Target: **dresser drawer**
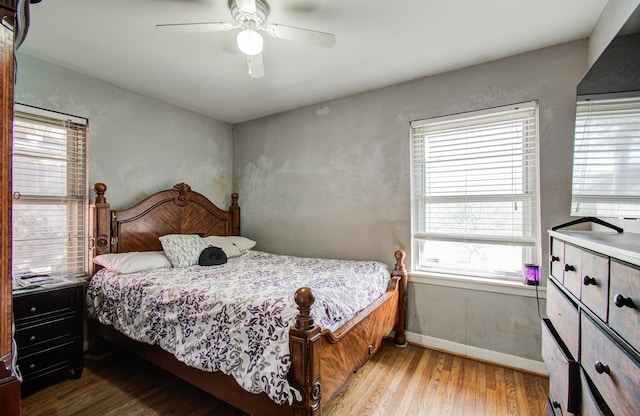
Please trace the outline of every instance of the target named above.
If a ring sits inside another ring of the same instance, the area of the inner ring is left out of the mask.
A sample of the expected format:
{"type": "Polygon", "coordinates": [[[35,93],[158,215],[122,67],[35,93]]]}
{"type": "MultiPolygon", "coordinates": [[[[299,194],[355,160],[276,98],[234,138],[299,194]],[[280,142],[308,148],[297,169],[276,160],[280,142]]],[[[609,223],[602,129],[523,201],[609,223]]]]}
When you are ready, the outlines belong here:
{"type": "Polygon", "coordinates": [[[51,348],[43,350],[24,356],[18,356],[17,364],[26,381],[31,381],[37,376],[68,368],[72,366],[71,360],[75,355],[77,347],[78,341],[70,341],[51,348]]]}
{"type": "Polygon", "coordinates": [[[34,325],[26,326],[16,330],[15,338],[18,348],[23,349],[40,345],[47,342],[68,338],[75,336],[80,333],[78,329],[79,319],[74,316],[67,316],[65,317],[52,320],[54,321],[43,322],[34,325]]]}
{"type": "Polygon", "coordinates": [[[580,279],[582,283],[581,295],[580,297],[585,306],[586,306],[606,323],[607,317],[607,307],[609,284],[609,258],[589,251],[583,251],[582,256],[581,272],[580,279]]]}
{"type": "Polygon", "coordinates": [[[561,410],[559,409],[560,405],[558,402],[552,403],[552,402],[551,398],[547,398],[547,416],[561,416],[562,414],[561,410]]]}
{"type": "Polygon", "coordinates": [[[546,304],[547,314],[554,328],[562,339],[570,354],[570,358],[577,361],[579,349],[579,314],[577,306],[559,289],[553,281],[549,281],[547,288],[547,300],[546,304]]]}
{"type": "Polygon", "coordinates": [[[637,415],[640,408],[640,396],[639,392],[640,380],[640,364],[618,345],[595,323],[583,312],[581,318],[581,364],[598,391],[613,413],[618,416],[627,415],[637,415]]]}
{"type": "Polygon", "coordinates": [[[613,260],[611,264],[610,289],[609,302],[609,323],[610,327],[626,340],[635,350],[640,352],[640,268],[635,267],[613,260]]]}
{"type": "Polygon", "coordinates": [[[14,303],[13,308],[16,325],[19,325],[24,320],[30,320],[34,319],[45,318],[53,314],[71,313],[75,313],[77,299],[76,290],[67,289],[54,290],[27,296],[15,296],[13,300],[14,303]]]}
{"type": "Polygon", "coordinates": [[[563,271],[563,285],[575,296],[580,299],[582,283],[581,280],[582,273],[581,268],[582,262],[583,250],[570,244],[565,244],[565,259],[563,271]]]}
{"type": "Polygon", "coordinates": [[[549,399],[553,410],[556,414],[579,413],[579,366],[577,362],[569,358],[558,341],[557,333],[548,319],[543,319],[542,332],[542,356],[549,370],[549,399]]]}
{"type": "Polygon", "coordinates": [[[580,382],[581,390],[581,409],[580,414],[586,416],[614,416],[612,412],[608,408],[601,397],[597,393],[594,387],[582,369],[580,372],[581,384],[580,382]]]}
{"type": "Polygon", "coordinates": [[[565,253],[565,243],[561,240],[551,238],[550,245],[550,263],[549,268],[551,276],[553,277],[561,283],[563,282],[563,272],[565,253]]]}

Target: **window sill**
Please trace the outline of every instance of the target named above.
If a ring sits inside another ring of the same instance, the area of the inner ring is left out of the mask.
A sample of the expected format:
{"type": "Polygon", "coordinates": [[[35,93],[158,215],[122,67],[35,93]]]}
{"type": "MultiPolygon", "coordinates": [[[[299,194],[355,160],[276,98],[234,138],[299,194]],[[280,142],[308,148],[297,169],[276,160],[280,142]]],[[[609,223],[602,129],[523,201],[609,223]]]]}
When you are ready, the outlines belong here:
{"type": "Polygon", "coordinates": [[[534,286],[526,285],[520,282],[504,281],[468,276],[460,276],[443,274],[416,272],[409,272],[409,282],[473,290],[529,297],[546,299],[546,287],[542,286],[534,286]]]}

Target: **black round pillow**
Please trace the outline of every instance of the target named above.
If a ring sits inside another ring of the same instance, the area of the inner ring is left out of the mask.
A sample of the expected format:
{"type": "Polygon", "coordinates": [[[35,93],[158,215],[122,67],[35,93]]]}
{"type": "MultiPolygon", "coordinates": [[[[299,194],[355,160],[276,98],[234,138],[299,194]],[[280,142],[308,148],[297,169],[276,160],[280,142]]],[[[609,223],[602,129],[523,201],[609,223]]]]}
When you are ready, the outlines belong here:
{"type": "Polygon", "coordinates": [[[227,262],[227,257],[224,251],[220,247],[209,246],[202,251],[199,257],[198,264],[202,266],[206,266],[217,265],[223,264],[227,262]]]}

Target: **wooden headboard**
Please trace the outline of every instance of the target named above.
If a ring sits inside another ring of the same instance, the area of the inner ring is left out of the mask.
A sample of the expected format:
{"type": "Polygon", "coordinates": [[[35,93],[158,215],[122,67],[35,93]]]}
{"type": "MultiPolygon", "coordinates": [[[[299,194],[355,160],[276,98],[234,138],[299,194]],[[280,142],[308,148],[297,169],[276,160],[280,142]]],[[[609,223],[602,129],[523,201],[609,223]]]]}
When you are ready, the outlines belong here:
{"type": "Polygon", "coordinates": [[[184,183],[177,184],[172,189],[158,192],[129,208],[121,210],[111,210],[105,196],[107,186],[97,182],[94,186],[96,196],[90,210],[89,267],[89,275],[92,276],[94,272],[93,258],[99,254],[139,251],[158,251],[163,249],[158,237],[169,234],[199,234],[203,236],[219,236],[240,235],[240,209],[237,202],[239,194],[233,193],[231,197],[232,201],[228,210],[222,210],[200,193],[192,191],[190,186],[184,183]]]}

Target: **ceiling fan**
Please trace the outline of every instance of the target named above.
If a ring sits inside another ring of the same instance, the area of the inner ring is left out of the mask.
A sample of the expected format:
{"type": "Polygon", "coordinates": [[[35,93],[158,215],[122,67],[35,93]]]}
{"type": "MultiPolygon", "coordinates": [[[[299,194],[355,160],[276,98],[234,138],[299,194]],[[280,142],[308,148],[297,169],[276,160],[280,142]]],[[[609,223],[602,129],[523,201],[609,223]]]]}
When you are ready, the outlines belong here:
{"type": "Polygon", "coordinates": [[[271,37],[311,44],[317,46],[331,48],[336,42],[334,34],[277,24],[266,24],[270,9],[265,0],[229,0],[229,8],[235,24],[223,22],[213,22],[166,24],[155,25],[157,30],[178,33],[187,33],[217,31],[230,31],[237,28],[241,29],[237,35],[237,42],[239,50],[247,55],[249,77],[259,78],[264,76],[264,66],[262,58],[263,39],[259,32],[267,32],[271,37]]]}

